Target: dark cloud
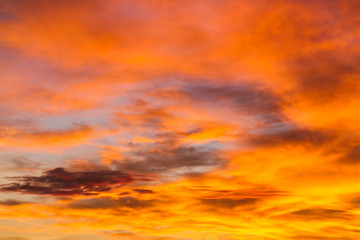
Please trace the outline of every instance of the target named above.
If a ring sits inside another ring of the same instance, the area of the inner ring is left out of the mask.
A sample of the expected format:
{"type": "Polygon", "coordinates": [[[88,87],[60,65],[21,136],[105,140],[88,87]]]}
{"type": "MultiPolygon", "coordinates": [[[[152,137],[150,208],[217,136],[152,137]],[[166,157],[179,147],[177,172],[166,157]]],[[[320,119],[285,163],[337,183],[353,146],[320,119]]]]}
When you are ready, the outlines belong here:
{"type": "Polygon", "coordinates": [[[340,157],[340,162],[345,163],[360,163],[360,145],[359,145],[352,147],[341,159],[340,157]]]}
{"type": "Polygon", "coordinates": [[[280,217],[284,217],[286,219],[297,219],[302,221],[307,220],[320,220],[318,221],[325,220],[350,220],[354,217],[351,214],[343,210],[332,209],[318,208],[307,208],[309,209],[304,209],[296,211],[280,216],[280,217]]]}
{"type": "MultiPolygon", "coordinates": [[[[122,153],[126,159],[119,161],[114,160],[112,168],[116,170],[110,170],[106,168],[88,168],[89,164],[81,162],[79,166],[69,171],[62,168],[57,168],[44,172],[42,176],[32,176],[10,177],[14,182],[0,186],[0,191],[17,192],[29,194],[45,194],[58,196],[73,195],[93,195],[111,190],[115,186],[131,183],[135,181],[145,182],[152,181],[170,170],[179,170],[183,172],[201,171],[203,172],[209,169],[201,167],[214,167],[226,163],[225,159],[220,156],[215,148],[205,145],[191,146],[179,144],[176,138],[167,138],[156,143],[134,144],[129,144],[130,151],[122,153]]],[[[151,190],[138,188],[133,191],[143,194],[154,192],[151,190]]]]}
{"type": "Polygon", "coordinates": [[[282,100],[276,94],[252,84],[226,84],[208,84],[204,85],[198,84],[188,84],[183,90],[184,94],[188,96],[193,100],[200,101],[206,104],[210,104],[212,107],[216,106],[221,107],[228,106],[233,108],[236,110],[252,115],[262,115],[267,118],[278,121],[279,120],[277,115],[280,113],[282,100]]]}
{"type": "MultiPolygon", "coordinates": [[[[290,193],[270,188],[263,187],[265,188],[252,188],[245,190],[222,190],[204,189],[199,189],[207,193],[206,198],[208,199],[212,199],[228,198],[225,196],[232,196],[233,199],[248,199],[246,198],[264,199],[270,197],[282,196],[286,196],[290,193]]],[[[200,190],[195,188],[195,191],[200,190]]]]}
{"type": "Polygon", "coordinates": [[[345,198],[344,197],[344,201],[350,205],[351,207],[356,209],[360,207],[360,193],[354,193],[349,196],[345,198]]]}
{"type": "Polygon", "coordinates": [[[150,194],[154,193],[154,191],[147,189],[134,189],[132,190],[141,194],[150,194]]]}
{"type": "Polygon", "coordinates": [[[221,198],[217,199],[201,199],[201,202],[204,204],[212,206],[218,208],[234,208],[240,206],[244,206],[251,205],[255,203],[260,200],[257,198],[243,198],[239,199],[225,198],[221,198]]]}
{"type": "Polygon", "coordinates": [[[116,208],[125,207],[134,209],[150,207],[154,204],[155,200],[142,200],[132,197],[128,196],[130,197],[123,197],[115,198],[105,197],[97,198],[83,199],[77,200],[68,205],[70,208],[83,209],[97,209],[116,208]]]}
{"type": "Polygon", "coordinates": [[[20,205],[28,203],[27,202],[15,200],[13,199],[9,199],[1,201],[0,200],[0,205],[7,206],[15,206],[20,205]]]}
{"type": "Polygon", "coordinates": [[[180,175],[190,179],[195,179],[200,178],[204,175],[203,172],[185,172],[187,173],[180,174],[180,175]]]}
{"type": "Polygon", "coordinates": [[[328,102],[339,98],[343,98],[357,93],[360,87],[357,81],[353,78],[348,78],[355,74],[359,74],[360,70],[357,63],[359,62],[360,56],[349,53],[346,58],[339,58],[339,53],[335,49],[330,51],[323,51],[300,58],[294,61],[292,69],[298,82],[298,86],[296,89],[297,93],[304,94],[308,100],[317,100],[318,103],[323,102],[328,102]]]}
{"type": "Polygon", "coordinates": [[[124,160],[118,161],[114,163],[118,169],[143,172],[162,172],[174,169],[184,168],[212,166],[218,166],[225,163],[225,159],[219,156],[219,154],[215,149],[205,145],[199,146],[195,146],[181,145],[176,142],[176,140],[166,140],[150,144],[140,144],[132,146],[132,151],[124,154],[128,157],[124,160]]]}
{"type": "Polygon", "coordinates": [[[116,195],[128,195],[132,193],[130,192],[122,192],[118,194],[116,195]]]}
{"type": "Polygon", "coordinates": [[[312,235],[299,235],[291,238],[291,239],[296,240],[355,240],[354,238],[342,237],[337,236],[331,237],[312,235]]]}
{"type": "Polygon", "coordinates": [[[106,170],[82,172],[69,172],[62,168],[56,168],[45,172],[41,177],[26,176],[22,177],[11,177],[10,179],[16,180],[16,182],[4,185],[1,185],[0,191],[28,193],[29,194],[45,194],[62,196],[60,195],[73,195],[77,194],[88,195],[95,195],[101,192],[105,192],[111,190],[112,186],[123,184],[127,184],[133,182],[134,178],[128,174],[121,171],[106,170]]]}
{"type": "Polygon", "coordinates": [[[333,140],[336,135],[330,131],[320,130],[313,130],[301,128],[292,127],[287,129],[274,132],[247,136],[247,140],[250,144],[264,146],[271,146],[289,144],[306,144],[313,145],[317,146],[333,140]]]}

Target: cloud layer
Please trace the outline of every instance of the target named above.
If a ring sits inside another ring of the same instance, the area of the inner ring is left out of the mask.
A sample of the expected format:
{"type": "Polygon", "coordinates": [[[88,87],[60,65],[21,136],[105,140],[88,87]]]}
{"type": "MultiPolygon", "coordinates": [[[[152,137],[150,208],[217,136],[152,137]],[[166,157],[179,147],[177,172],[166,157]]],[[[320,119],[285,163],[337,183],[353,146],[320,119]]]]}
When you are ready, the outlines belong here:
{"type": "Polygon", "coordinates": [[[238,239],[284,240],[303,239],[360,239],[359,201],[360,125],[360,67],[359,3],[355,0],[276,0],[272,1],[202,0],[197,1],[121,0],[52,1],[38,0],[0,0],[0,208],[0,239],[55,240],[89,239],[94,240],[137,239],[141,240],[238,239]]]}

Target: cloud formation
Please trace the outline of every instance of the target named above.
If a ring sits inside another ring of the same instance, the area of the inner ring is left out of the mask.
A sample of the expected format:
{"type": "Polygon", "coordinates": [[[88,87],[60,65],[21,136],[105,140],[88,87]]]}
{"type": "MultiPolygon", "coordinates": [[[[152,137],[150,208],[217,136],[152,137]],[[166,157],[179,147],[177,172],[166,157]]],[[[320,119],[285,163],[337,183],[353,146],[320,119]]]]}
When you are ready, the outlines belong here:
{"type": "Polygon", "coordinates": [[[26,204],[27,202],[20,201],[13,199],[5,199],[7,200],[0,201],[0,205],[7,206],[15,206],[23,204],[26,204]]]}
{"type": "Polygon", "coordinates": [[[108,170],[87,172],[69,172],[62,168],[57,168],[46,171],[41,177],[12,177],[16,182],[4,185],[1,186],[1,191],[26,193],[31,194],[38,194],[42,195],[45,194],[58,196],[67,195],[74,195],[78,194],[85,195],[96,195],[102,192],[110,191],[114,185],[128,184],[134,181],[134,178],[129,174],[119,171],[108,170]]]}
{"type": "Polygon", "coordinates": [[[360,127],[360,47],[360,3],[356,0],[257,0],[199,0],[195,1],[125,0],[69,0],[57,1],[35,0],[0,0],[0,208],[0,239],[16,238],[33,240],[55,238],[64,239],[115,240],[132,238],[142,240],[165,239],[177,240],[210,239],[258,239],[263,240],[360,239],[359,197],[360,127]]]}
{"type": "Polygon", "coordinates": [[[115,210],[117,208],[123,207],[135,209],[141,208],[150,207],[154,204],[154,200],[140,200],[136,198],[130,197],[120,197],[116,199],[111,198],[107,197],[101,197],[99,198],[82,199],[72,202],[69,206],[69,207],[79,209],[103,209],[110,208],[115,210]]]}
{"type": "Polygon", "coordinates": [[[133,171],[141,173],[156,173],[165,174],[170,171],[175,170],[180,170],[190,172],[192,168],[210,167],[214,167],[222,165],[226,163],[226,158],[222,157],[220,152],[215,147],[208,144],[201,144],[197,146],[181,143],[178,134],[169,133],[160,135],[158,140],[149,142],[129,143],[129,151],[124,151],[121,159],[113,159],[113,167],[127,171],[133,171]]]}

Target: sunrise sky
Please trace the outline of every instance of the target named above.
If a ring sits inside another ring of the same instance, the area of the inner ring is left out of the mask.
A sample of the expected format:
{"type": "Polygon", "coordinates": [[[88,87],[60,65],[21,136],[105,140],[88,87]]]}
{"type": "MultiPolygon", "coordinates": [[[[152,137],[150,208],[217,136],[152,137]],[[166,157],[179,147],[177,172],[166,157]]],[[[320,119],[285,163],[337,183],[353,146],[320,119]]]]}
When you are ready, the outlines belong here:
{"type": "Polygon", "coordinates": [[[0,0],[0,240],[248,240],[359,240],[360,235],[360,1],[356,0],[44,0],[0,0]]]}

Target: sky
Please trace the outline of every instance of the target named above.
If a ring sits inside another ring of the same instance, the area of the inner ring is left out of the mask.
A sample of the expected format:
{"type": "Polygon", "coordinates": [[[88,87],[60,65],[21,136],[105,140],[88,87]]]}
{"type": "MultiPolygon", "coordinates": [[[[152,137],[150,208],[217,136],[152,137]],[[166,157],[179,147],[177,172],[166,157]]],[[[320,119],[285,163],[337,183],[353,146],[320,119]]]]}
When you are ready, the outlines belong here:
{"type": "Polygon", "coordinates": [[[360,3],[356,0],[195,0],[0,0],[0,240],[248,240],[360,240],[360,3]]]}

